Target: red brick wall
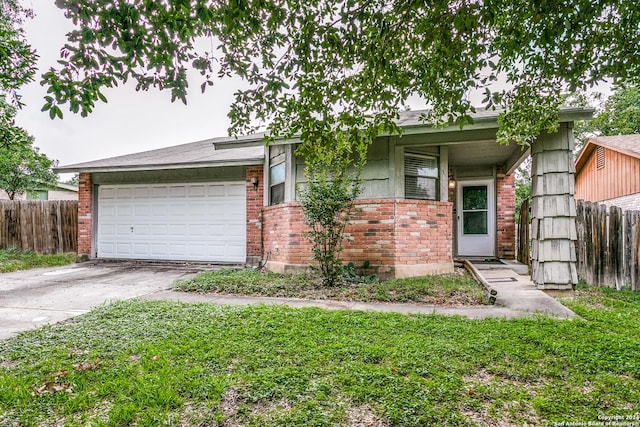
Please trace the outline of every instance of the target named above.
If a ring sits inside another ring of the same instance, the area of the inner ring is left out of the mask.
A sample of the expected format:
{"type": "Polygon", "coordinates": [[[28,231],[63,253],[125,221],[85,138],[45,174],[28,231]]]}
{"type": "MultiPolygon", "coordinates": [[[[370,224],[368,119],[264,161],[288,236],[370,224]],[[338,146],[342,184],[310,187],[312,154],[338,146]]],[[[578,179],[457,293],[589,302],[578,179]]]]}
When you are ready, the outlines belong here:
{"type": "Polygon", "coordinates": [[[92,257],[93,255],[91,251],[92,229],[92,183],[91,174],[87,173],[79,173],[79,179],[78,202],[78,256],[80,257],[85,256],[92,257]]]}
{"type": "MultiPolygon", "coordinates": [[[[396,265],[410,265],[448,263],[452,263],[452,203],[416,200],[376,199],[356,201],[354,215],[345,230],[344,250],[341,255],[342,261],[360,264],[367,260],[378,274],[392,274],[396,265]]],[[[311,263],[311,246],[303,233],[307,229],[298,203],[285,203],[280,205],[265,207],[263,211],[264,260],[285,264],[302,265],[311,263]]]]}
{"type": "Polygon", "coordinates": [[[396,205],[396,228],[395,233],[396,249],[396,264],[404,264],[408,265],[442,263],[451,262],[453,255],[453,222],[452,209],[453,203],[417,200],[397,200],[396,205]]]}
{"type": "Polygon", "coordinates": [[[307,228],[304,224],[301,210],[298,203],[293,203],[289,202],[273,206],[264,207],[263,212],[263,243],[264,251],[263,260],[279,262],[287,264],[308,264],[311,260],[311,256],[310,245],[303,233],[307,228]]]}
{"type": "Polygon", "coordinates": [[[515,232],[515,179],[514,175],[506,175],[502,169],[497,169],[497,180],[496,184],[497,190],[497,257],[507,259],[515,259],[515,243],[516,239],[515,232]]]}
{"type": "Polygon", "coordinates": [[[263,165],[249,166],[246,169],[246,251],[247,257],[260,257],[262,254],[262,209],[264,201],[263,196],[264,192],[263,165]],[[256,178],[258,184],[256,188],[252,182],[252,178],[256,178]]]}

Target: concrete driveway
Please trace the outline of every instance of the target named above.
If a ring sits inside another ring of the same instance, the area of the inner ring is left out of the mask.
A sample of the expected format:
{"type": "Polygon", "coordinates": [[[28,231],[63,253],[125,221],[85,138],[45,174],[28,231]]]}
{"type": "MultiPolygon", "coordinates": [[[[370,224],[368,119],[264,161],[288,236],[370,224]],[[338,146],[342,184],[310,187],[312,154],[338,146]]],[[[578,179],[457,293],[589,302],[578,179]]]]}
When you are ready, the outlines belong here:
{"type": "Polygon", "coordinates": [[[58,322],[86,312],[96,306],[113,301],[139,297],[170,288],[177,279],[189,277],[206,268],[181,265],[120,262],[116,263],[90,263],[76,264],[60,267],[28,270],[9,273],[0,273],[0,339],[6,338],[20,331],[31,329],[45,324],[58,322]]]}

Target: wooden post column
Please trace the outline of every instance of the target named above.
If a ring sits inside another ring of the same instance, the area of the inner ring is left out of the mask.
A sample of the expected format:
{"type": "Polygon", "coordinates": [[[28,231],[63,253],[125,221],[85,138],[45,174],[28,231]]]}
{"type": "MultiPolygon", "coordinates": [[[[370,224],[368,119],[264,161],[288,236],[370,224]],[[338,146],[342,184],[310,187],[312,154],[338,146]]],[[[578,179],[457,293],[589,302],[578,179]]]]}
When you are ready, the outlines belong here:
{"type": "Polygon", "coordinates": [[[532,225],[532,280],[540,290],[571,290],[577,282],[575,243],[577,239],[576,224],[576,206],[574,198],[575,186],[574,175],[575,169],[572,151],[574,147],[572,125],[561,123],[558,133],[552,134],[543,133],[532,145],[532,225]]]}

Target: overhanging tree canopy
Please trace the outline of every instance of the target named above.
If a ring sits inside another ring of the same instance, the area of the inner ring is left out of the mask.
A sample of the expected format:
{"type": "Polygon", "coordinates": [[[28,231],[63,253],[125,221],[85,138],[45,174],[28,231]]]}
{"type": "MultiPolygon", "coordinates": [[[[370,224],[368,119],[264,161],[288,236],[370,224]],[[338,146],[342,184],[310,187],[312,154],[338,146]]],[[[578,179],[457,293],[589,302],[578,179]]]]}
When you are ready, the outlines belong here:
{"type": "Polygon", "coordinates": [[[27,42],[22,27],[25,18],[31,17],[31,11],[22,7],[17,0],[0,0],[0,112],[8,116],[14,114],[14,110],[8,107],[14,105],[20,105],[20,100],[17,90],[23,85],[33,80],[37,57],[35,52],[27,42]]]}
{"type": "Polygon", "coordinates": [[[392,120],[411,95],[421,96],[432,110],[430,121],[463,124],[470,121],[469,90],[485,91],[485,107],[503,107],[499,140],[528,143],[543,130],[555,130],[561,91],[583,89],[605,78],[634,81],[640,78],[640,10],[634,2],[594,0],[473,0],[418,2],[408,0],[339,1],[261,0],[124,0],[120,1],[56,0],[76,26],[64,48],[62,68],[45,73],[43,83],[52,88],[44,108],[61,117],[60,105],[67,104],[72,112],[90,113],[98,100],[106,101],[102,90],[128,80],[136,81],[138,89],[156,88],[170,90],[172,99],[187,102],[187,69],[194,68],[203,74],[202,89],[213,84],[216,77],[241,76],[251,85],[249,89],[238,91],[230,112],[233,133],[250,132],[252,122],[265,122],[271,135],[288,136],[300,133],[304,140],[336,130],[394,130],[392,120]]]}
{"type": "Polygon", "coordinates": [[[13,136],[10,146],[0,146],[0,189],[5,190],[11,200],[17,195],[27,191],[56,184],[57,175],[52,172],[52,167],[56,166],[57,162],[50,159],[44,154],[39,152],[38,148],[33,146],[34,138],[20,127],[12,127],[13,136]]]}

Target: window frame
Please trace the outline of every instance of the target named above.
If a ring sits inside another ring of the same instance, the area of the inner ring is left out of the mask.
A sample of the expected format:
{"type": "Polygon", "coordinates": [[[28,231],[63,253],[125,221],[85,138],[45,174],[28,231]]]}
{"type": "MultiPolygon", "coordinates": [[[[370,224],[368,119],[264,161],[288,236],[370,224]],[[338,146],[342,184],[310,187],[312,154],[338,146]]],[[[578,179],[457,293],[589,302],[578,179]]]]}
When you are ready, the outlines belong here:
{"type": "Polygon", "coordinates": [[[434,154],[424,154],[422,153],[404,152],[403,167],[404,189],[404,198],[414,200],[423,200],[440,201],[440,167],[439,156],[434,154]],[[435,185],[435,193],[433,198],[408,196],[407,191],[407,177],[430,179],[434,181],[435,185]],[[434,160],[435,164],[435,174],[432,175],[408,173],[406,165],[407,158],[434,160]]]}
{"type": "Polygon", "coordinates": [[[269,206],[277,205],[285,202],[285,193],[286,171],[286,161],[282,161],[277,163],[270,165],[268,174],[269,180],[269,196],[268,198],[269,206]],[[272,179],[272,170],[277,167],[283,167],[282,176],[282,180],[274,183],[272,179]],[[273,197],[273,188],[281,185],[282,198],[281,200],[274,202],[273,197]]]}

